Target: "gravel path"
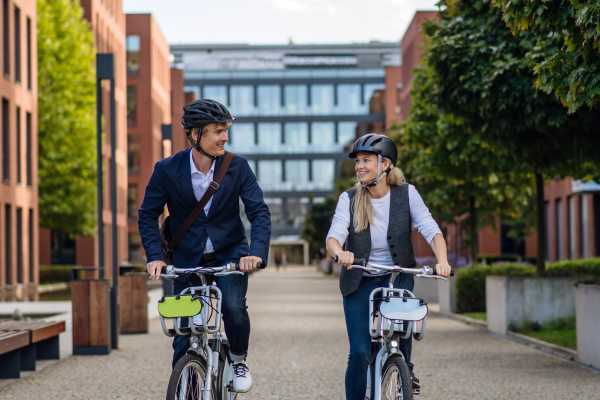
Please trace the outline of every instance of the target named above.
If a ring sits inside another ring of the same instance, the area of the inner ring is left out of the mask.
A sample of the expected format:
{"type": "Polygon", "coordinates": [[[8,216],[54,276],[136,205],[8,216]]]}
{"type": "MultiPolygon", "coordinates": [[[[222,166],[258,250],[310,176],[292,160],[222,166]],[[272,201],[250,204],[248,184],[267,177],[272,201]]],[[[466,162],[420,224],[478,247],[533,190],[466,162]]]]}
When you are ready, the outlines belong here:
{"type": "MultiPolygon", "coordinates": [[[[240,400],[293,399],[343,399],[343,382],[348,349],[341,299],[335,278],[322,276],[311,268],[289,268],[278,273],[272,268],[251,277],[248,297],[252,324],[251,345],[248,359],[254,379],[254,388],[250,393],[239,396],[240,400]]],[[[493,336],[455,321],[429,315],[425,339],[414,346],[415,371],[423,383],[422,394],[416,398],[421,400],[444,399],[600,399],[600,374],[528,348],[493,336]]],[[[123,335],[120,339],[120,349],[107,356],[70,357],[0,390],[0,399],[62,399],[163,399],[169,377],[171,353],[170,339],[163,335],[158,320],[152,320],[148,335],[123,335]]]]}

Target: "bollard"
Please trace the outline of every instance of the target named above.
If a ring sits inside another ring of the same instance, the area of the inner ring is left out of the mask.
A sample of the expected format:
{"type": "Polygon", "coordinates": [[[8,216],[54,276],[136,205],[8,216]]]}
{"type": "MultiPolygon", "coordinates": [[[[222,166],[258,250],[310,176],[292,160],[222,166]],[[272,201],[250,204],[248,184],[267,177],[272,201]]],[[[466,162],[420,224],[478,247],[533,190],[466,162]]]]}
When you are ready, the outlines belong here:
{"type": "Polygon", "coordinates": [[[120,278],[119,283],[119,298],[120,334],[127,334],[148,333],[148,320],[147,305],[148,301],[147,286],[148,275],[145,273],[128,273],[120,278]]]}

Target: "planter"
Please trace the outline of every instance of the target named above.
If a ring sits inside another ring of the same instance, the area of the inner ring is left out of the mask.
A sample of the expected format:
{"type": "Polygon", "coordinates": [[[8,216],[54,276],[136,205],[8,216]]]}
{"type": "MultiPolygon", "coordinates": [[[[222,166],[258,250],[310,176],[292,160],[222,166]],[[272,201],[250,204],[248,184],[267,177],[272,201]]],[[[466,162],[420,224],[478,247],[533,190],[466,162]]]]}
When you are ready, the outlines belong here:
{"type": "Polygon", "coordinates": [[[577,351],[580,361],[596,368],[600,368],[600,285],[587,285],[581,284],[576,287],[576,320],[577,342],[577,351]]]}
{"type": "Polygon", "coordinates": [[[455,290],[456,286],[456,276],[450,276],[447,281],[436,281],[438,293],[438,300],[440,312],[443,315],[450,315],[457,312],[455,290]]]}
{"type": "Polygon", "coordinates": [[[486,302],[488,327],[491,331],[505,335],[509,326],[519,327],[528,322],[535,322],[542,323],[562,317],[570,317],[575,315],[575,289],[574,285],[578,278],[569,277],[561,278],[514,277],[486,276],[486,302]]]}

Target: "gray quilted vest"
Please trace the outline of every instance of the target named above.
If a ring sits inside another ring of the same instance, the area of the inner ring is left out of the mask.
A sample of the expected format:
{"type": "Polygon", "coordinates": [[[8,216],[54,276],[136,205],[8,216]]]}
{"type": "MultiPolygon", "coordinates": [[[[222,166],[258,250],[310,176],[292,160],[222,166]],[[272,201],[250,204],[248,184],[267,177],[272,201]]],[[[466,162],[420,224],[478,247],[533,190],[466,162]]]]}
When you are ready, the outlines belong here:
{"type": "MultiPolygon", "coordinates": [[[[387,240],[394,264],[408,268],[414,268],[416,264],[411,240],[412,224],[409,205],[408,184],[391,185],[390,211],[387,240]]],[[[349,235],[346,244],[346,250],[354,253],[355,258],[363,258],[368,261],[371,250],[370,226],[365,230],[358,234],[354,232],[353,223],[353,212],[352,201],[356,193],[356,189],[351,187],[347,192],[350,198],[350,216],[349,235]]],[[[340,277],[340,289],[343,296],[348,296],[358,288],[364,271],[356,269],[348,270],[342,266],[340,277]]]]}

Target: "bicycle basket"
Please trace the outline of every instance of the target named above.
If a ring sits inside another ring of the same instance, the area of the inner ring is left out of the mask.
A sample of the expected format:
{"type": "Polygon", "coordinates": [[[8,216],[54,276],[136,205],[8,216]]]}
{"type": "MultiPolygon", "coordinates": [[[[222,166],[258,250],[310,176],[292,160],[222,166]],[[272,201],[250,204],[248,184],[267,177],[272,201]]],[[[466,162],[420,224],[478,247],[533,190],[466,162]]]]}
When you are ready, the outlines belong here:
{"type": "Polygon", "coordinates": [[[172,318],[191,317],[200,313],[202,306],[201,302],[198,298],[194,299],[192,295],[178,295],[174,296],[164,296],[158,303],[158,308],[159,314],[165,318],[172,318]]]}
{"type": "Polygon", "coordinates": [[[383,317],[390,320],[417,321],[424,319],[428,313],[428,308],[426,303],[422,299],[402,297],[389,297],[389,301],[382,301],[380,305],[380,312],[383,317]]]}

